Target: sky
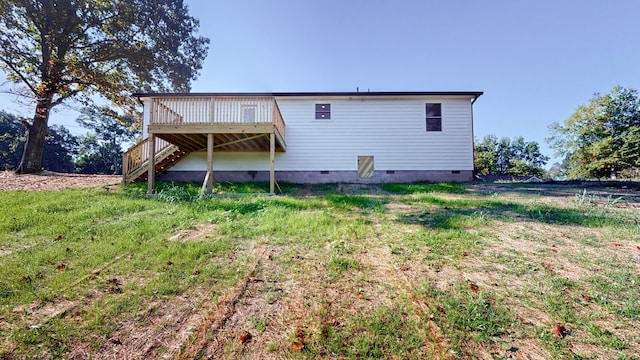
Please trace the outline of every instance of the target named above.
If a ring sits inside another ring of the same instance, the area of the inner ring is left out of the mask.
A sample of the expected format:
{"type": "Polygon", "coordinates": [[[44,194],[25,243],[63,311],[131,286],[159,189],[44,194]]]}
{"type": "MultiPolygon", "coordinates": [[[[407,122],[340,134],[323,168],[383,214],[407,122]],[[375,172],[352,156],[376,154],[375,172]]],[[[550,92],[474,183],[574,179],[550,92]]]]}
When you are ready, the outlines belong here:
{"type": "MultiPolygon", "coordinates": [[[[544,139],[549,136],[548,124],[565,121],[581,104],[586,104],[595,93],[607,93],[616,85],[640,89],[640,1],[636,0],[520,0],[321,0],[185,0],[192,15],[200,20],[200,35],[211,39],[208,56],[199,77],[192,85],[192,92],[284,92],[307,91],[387,91],[485,91],[474,105],[474,133],[478,140],[488,134],[510,137],[522,136],[529,141],[537,141],[546,155],[554,155],[544,139]]],[[[77,112],[64,108],[52,115],[50,124],[63,124],[75,134],[83,131],[75,122],[77,112]]],[[[29,117],[34,109],[17,105],[14,97],[0,93],[0,109],[29,117]]]]}

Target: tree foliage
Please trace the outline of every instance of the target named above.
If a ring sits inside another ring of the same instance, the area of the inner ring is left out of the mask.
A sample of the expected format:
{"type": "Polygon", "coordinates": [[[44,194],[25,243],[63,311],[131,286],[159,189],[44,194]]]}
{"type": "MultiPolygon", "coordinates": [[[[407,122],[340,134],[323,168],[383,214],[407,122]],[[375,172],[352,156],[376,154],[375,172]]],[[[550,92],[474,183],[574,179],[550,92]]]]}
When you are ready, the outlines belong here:
{"type": "Polygon", "coordinates": [[[511,139],[504,137],[499,139],[494,135],[486,135],[481,142],[476,142],[474,148],[474,163],[476,175],[500,175],[523,176],[544,176],[545,172],[543,167],[550,158],[541,154],[539,144],[534,141],[527,141],[522,137],[518,137],[511,139]]]}
{"type": "Polygon", "coordinates": [[[566,120],[562,124],[554,123],[550,126],[551,136],[547,140],[552,148],[556,150],[557,155],[563,157],[568,176],[574,178],[600,178],[618,176],[625,173],[632,173],[640,167],[640,100],[637,90],[615,86],[609,94],[603,95],[595,94],[588,104],[579,106],[577,110],[566,120]]]}
{"type": "Polygon", "coordinates": [[[27,125],[28,130],[24,153],[18,171],[23,172],[40,171],[50,109],[70,98],[88,104],[95,95],[100,95],[118,106],[133,106],[131,94],[136,91],[189,91],[191,81],[196,78],[207,52],[208,39],[194,35],[199,27],[198,21],[189,15],[187,6],[180,0],[2,0],[0,4],[0,69],[7,73],[10,80],[23,86],[26,94],[33,98],[36,105],[34,118],[27,125]]]}
{"type": "Polygon", "coordinates": [[[15,170],[20,160],[20,155],[24,141],[24,128],[18,118],[13,115],[0,110],[0,170],[15,170]]]}
{"type": "Polygon", "coordinates": [[[49,128],[49,134],[47,135],[44,147],[44,154],[42,162],[43,167],[51,171],[58,172],[71,173],[75,172],[74,156],[76,155],[78,147],[78,141],[76,137],[70,133],[68,129],[60,125],[54,125],[49,128]]]}
{"type": "MultiPolygon", "coordinates": [[[[67,129],[62,126],[53,125],[50,129],[44,143],[45,155],[42,160],[43,166],[52,171],[59,172],[74,172],[75,167],[73,158],[76,152],[78,144],[76,137],[70,133],[67,129]]],[[[21,123],[25,119],[21,119],[13,115],[0,110],[0,169],[5,170],[15,170],[19,164],[21,154],[23,150],[25,141],[25,130],[21,123]]]]}
{"type": "Polygon", "coordinates": [[[92,108],[94,107],[87,107],[82,110],[81,116],[76,120],[81,126],[90,130],[89,134],[81,137],[80,141],[79,156],[76,162],[77,171],[81,173],[106,174],[121,174],[122,155],[123,155],[122,145],[135,139],[135,120],[131,117],[123,116],[119,116],[108,107],[92,108]]]}

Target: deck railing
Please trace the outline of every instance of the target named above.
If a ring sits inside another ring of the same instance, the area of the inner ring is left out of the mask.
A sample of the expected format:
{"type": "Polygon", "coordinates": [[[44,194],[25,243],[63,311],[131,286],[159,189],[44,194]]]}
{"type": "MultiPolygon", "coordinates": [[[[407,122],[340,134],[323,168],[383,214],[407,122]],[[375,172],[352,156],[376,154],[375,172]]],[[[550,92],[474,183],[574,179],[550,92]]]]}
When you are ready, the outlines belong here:
{"type": "Polygon", "coordinates": [[[279,108],[276,103],[274,107],[273,117],[274,121],[274,124],[280,135],[284,140],[285,136],[285,130],[286,126],[279,108]]]}
{"type": "Polygon", "coordinates": [[[150,125],[172,125],[176,124],[189,125],[220,124],[226,125],[241,124],[274,124],[283,137],[285,125],[282,116],[275,100],[270,97],[185,97],[161,97],[153,99],[150,125]]]}

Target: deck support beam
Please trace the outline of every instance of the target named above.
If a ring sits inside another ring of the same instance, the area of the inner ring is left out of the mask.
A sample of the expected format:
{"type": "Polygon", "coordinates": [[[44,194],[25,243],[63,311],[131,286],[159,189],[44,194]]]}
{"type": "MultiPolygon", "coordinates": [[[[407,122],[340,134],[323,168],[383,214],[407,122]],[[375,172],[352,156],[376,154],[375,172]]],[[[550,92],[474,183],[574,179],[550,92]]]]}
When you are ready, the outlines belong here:
{"type": "Polygon", "coordinates": [[[213,166],[214,142],[214,134],[210,133],[207,136],[207,173],[205,179],[206,194],[211,194],[213,187],[214,183],[213,166]]]}
{"type": "Polygon", "coordinates": [[[155,168],[155,135],[152,133],[149,134],[148,151],[148,173],[147,180],[148,184],[147,195],[152,195],[154,191],[156,169],[155,168]]]}
{"type": "Polygon", "coordinates": [[[274,132],[271,132],[269,136],[270,136],[270,180],[269,185],[270,193],[275,193],[275,136],[274,132]]]}

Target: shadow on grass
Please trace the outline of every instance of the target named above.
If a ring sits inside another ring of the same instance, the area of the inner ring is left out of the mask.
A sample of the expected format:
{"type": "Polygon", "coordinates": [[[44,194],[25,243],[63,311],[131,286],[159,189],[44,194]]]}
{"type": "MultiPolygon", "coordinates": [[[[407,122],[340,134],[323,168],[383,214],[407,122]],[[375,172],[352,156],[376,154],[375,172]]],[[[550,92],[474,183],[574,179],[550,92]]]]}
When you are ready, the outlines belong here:
{"type": "Polygon", "coordinates": [[[336,207],[347,210],[354,208],[358,208],[364,210],[369,210],[380,213],[385,211],[385,207],[383,201],[373,197],[357,195],[331,194],[325,196],[329,203],[336,207]]]}
{"type": "MultiPolygon", "coordinates": [[[[315,186],[312,190],[323,194],[315,198],[300,198],[295,196],[271,197],[257,196],[264,193],[269,184],[260,183],[218,184],[216,192],[212,197],[200,196],[200,184],[193,183],[158,182],[155,189],[156,193],[153,198],[159,201],[170,203],[183,204],[205,210],[215,210],[232,211],[244,215],[258,212],[269,207],[278,207],[293,210],[300,210],[325,208],[328,201],[329,205],[342,210],[353,210],[354,208],[376,212],[385,212],[384,200],[377,197],[358,195],[339,194],[335,192],[338,184],[327,184],[315,186]],[[237,196],[219,196],[220,194],[237,196]]],[[[130,196],[146,198],[146,185],[138,183],[127,186],[125,193],[130,196]]],[[[302,185],[283,183],[281,187],[283,193],[295,193],[306,186],[302,185]]]]}
{"type": "Polygon", "coordinates": [[[572,225],[578,225],[588,227],[598,227],[619,224],[619,220],[612,218],[601,211],[597,212],[590,209],[572,208],[562,208],[551,206],[547,204],[522,204],[506,201],[493,200],[457,199],[444,199],[433,196],[426,195],[416,199],[416,203],[424,203],[436,206],[427,209],[401,215],[399,221],[405,223],[418,224],[437,229],[462,229],[484,224],[490,220],[525,221],[531,221],[549,224],[572,225]]]}
{"type": "Polygon", "coordinates": [[[398,194],[405,194],[428,193],[434,192],[449,193],[465,193],[466,189],[464,185],[459,183],[440,183],[418,182],[409,184],[389,183],[382,184],[382,189],[388,192],[398,194]]]}

